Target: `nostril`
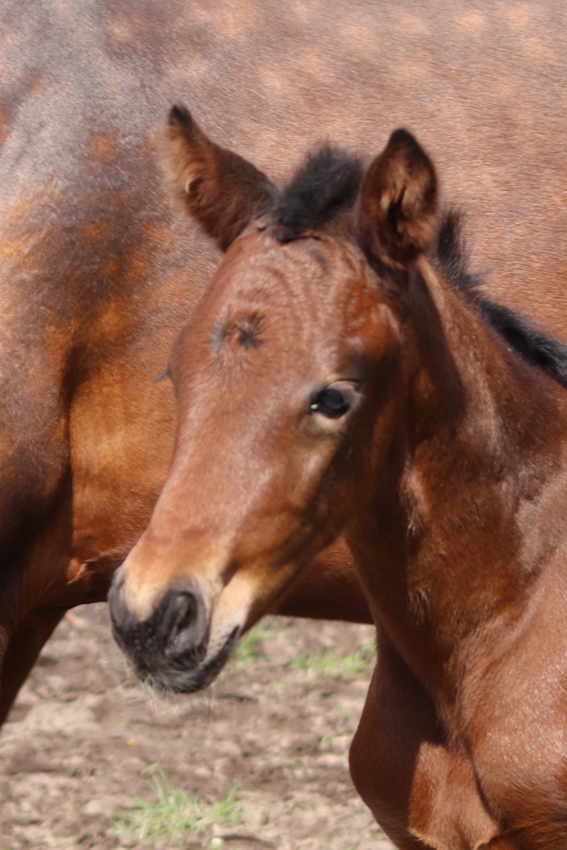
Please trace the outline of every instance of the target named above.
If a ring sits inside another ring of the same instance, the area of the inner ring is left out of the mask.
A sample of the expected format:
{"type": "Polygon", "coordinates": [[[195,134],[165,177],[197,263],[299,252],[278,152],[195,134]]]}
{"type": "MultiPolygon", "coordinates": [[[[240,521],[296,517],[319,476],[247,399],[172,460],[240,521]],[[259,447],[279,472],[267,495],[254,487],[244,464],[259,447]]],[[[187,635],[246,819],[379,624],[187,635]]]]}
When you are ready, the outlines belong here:
{"type": "Polygon", "coordinates": [[[194,623],[196,616],[196,601],[193,594],[187,593],[180,594],[176,599],[172,600],[171,608],[172,622],[168,638],[169,647],[175,652],[179,651],[179,644],[182,637],[191,627],[194,623]]]}
{"type": "Polygon", "coordinates": [[[129,607],[125,599],[123,575],[117,575],[109,595],[109,601],[113,633],[119,645],[132,659],[140,674],[162,675],[164,670],[187,670],[199,665],[206,656],[209,632],[207,609],[200,590],[192,583],[184,582],[169,588],[146,619],[140,620],[129,607]]]}
{"type": "Polygon", "coordinates": [[[171,594],[163,624],[164,646],[165,655],[177,657],[183,655],[190,655],[194,660],[198,660],[205,652],[204,642],[206,627],[206,619],[204,605],[200,596],[194,592],[185,590],[171,594]]]}
{"type": "Polygon", "coordinates": [[[189,626],[190,626],[196,615],[196,602],[193,596],[188,595],[184,601],[184,609],[180,610],[177,621],[174,627],[179,633],[184,630],[189,626]]]}

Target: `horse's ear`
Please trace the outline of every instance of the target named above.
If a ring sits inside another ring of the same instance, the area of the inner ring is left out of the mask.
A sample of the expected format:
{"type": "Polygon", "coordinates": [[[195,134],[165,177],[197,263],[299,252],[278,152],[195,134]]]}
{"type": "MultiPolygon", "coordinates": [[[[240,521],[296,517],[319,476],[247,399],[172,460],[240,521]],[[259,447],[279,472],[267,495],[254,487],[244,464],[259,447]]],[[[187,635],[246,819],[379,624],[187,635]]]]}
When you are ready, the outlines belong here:
{"type": "Polygon", "coordinates": [[[437,183],[435,171],[428,156],[410,133],[402,129],[393,133],[383,153],[373,160],[362,182],[357,205],[357,228],[365,247],[384,258],[407,264],[429,247],[434,238],[437,214],[437,183]]]}
{"type": "Polygon", "coordinates": [[[181,106],[174,106],[170,112],[164,144],[164,161],[167,178],[175,197],[188,212],[197,219],[207,234],[216,240],[222,250],[226,250],[253,218],[267,211],[273,206],[276,192],[275,188],[265,175],[248,162],[236,154],[213,143],[198,126],[187,109],[181,106]]]}

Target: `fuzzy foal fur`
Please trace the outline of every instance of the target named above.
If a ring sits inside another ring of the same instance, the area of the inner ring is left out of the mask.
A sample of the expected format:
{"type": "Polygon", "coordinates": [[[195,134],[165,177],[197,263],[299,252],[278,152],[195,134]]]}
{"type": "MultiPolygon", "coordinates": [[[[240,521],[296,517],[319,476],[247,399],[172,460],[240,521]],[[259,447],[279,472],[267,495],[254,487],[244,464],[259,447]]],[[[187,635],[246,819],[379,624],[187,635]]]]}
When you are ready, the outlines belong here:
{"type": "MultiPolygon", "coordinates": [[[[465,267],[454,213],[438,224],[436,176],[430,159],[411,134],[399,129],[359,179],[358,165],[336,151],[312,155],[283,193],[255,217],[238,180],[212,192],[211,206],[227,196],[231,212],[229,233],[239,231],[192,318],[173,346],[168,367],[176,387],[179,419],[172,467],[147,529],[116,576],[110,600],[116,637],[141,671],[162,687],[193,692],[214,679],[239,635],[276,602],[316,554],[344,531],[372,610],[377,632],[378,661],[349,759],[354,783],[384,829],[402,850],[544,850],[559,850],[567,844],[567,700],[564,686],[567,675],[567,524],[562,509],[567,500],[567,406],[564,347],[544,337],[523,319],[487,300],[465,267]],[[255,322],[257,345],[246,345],[237,329],[255,322]],[[145,641],[148,628],[159,640],[145,641]]],[[[265,191],[266,177],[257,174],[258,190],[265,191]]]]}

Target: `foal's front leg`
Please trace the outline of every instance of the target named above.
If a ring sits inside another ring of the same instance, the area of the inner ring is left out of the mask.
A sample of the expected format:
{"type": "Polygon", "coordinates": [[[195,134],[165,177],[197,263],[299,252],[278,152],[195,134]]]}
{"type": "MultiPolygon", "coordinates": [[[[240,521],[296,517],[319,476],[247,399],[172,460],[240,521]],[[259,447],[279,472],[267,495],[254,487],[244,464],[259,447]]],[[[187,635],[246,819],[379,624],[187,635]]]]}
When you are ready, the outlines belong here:
{"type": "Polygon", "coordinates": [[[464,754],[449,749],[443,729],[437,720],[433,703],[421,684],[407,667],[381,626],[377,627],[378,659],[361,719],[350,750],[350,769],[355,786],[382,828],[401,850],[474,850],[486,847],[502,850],[511,850],[510,845],[501,843],[500,830],[480,798],[470,762],[464,754]]]}

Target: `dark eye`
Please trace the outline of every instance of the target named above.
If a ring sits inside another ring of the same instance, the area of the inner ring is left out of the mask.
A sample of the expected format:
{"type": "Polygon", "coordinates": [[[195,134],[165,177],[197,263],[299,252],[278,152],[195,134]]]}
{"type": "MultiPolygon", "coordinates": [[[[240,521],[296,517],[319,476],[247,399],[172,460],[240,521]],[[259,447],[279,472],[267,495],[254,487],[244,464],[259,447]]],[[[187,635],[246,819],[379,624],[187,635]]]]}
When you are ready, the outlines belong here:
{"type": "Polygon", "coordinates": [[[318,412],[329,418],[335,419],[340,417],[347,413],[351,405],[341,390],[331,387],[320,391],[313,399],[309,408],[314,412],[318,412]]]}

